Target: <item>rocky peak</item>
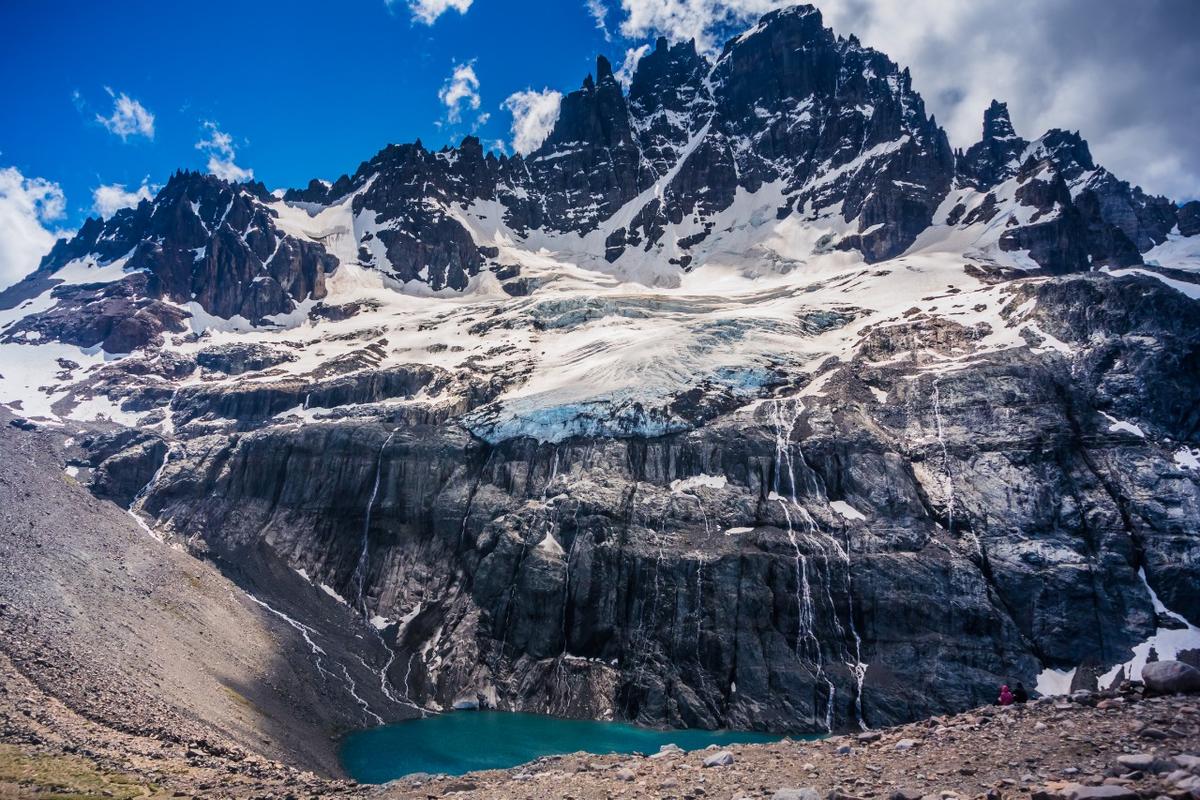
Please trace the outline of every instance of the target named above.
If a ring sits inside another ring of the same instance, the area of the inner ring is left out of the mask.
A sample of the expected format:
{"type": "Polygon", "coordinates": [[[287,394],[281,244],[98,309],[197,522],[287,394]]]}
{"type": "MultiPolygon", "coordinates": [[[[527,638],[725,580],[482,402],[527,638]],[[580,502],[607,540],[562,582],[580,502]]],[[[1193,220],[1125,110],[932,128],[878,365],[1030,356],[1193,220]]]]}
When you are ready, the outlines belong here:
{"type": "Polygon", "coordinates": [[[983,127],[983,138],[958,157],[958,168],[960,183],[980,189],[988,189],[1014,176],[1021,166],[1021,157],[1028,147],[1029,143],[1017,135],[1011,121],[1007,104],[994,100],[984,114],[983,127]]]}
{"type": "Polygon", "coordinates": [[[994,99],[984,115],[983,135],[984,141],[1006,141],[1018,138],[1012,123],[1007,104],[994,99]]]}
{"type": "Polygon", "coordinates": [[[800,100],[812,96],[831,96],[836,94],[840,63],[836,40],[832,31],[824,27],[821,14],[809,5],[769,13],[753,28],[726,43],[714,73],[714,83],[720,84],[723,110],[731,118],[742,115],[752,118],[759,107],[770,110],[789,100],[800,100]]]}
{"type": "Polygon", "coordinates": [[[631,108],[638,117],[647,117],[663,109],[680,112],[688,110],[700,91],[703,78],[709,68],[708,61],[697,53],[694,40],[670,45],[664,37],[659,37],[654,49],[639,61],[630,83],[629,102],[631,108]]]}
{"type": "Polygon", "coordinates": [[[1194,200],[1181,206],[1177,213],[1177,223],[1180,234],[1184,236],[1191,236],[1200,235],[1200,201],[1194,200]]]}
{"type": "Polygon", "coordinates": [[[537,153],[548,153],[569,145],[583,144],[601,147],[613,147],[631,144],[633,140],[628,107],[622,90],[615,78],[607,57],[598,56],[595,81],[588,75],[581,88],[563,98],[558,119],[549,136],[537,153]]]}
{"type": "Polygon", "coordinates": [[[701,127],[711,114],[712,100],[703,81],[710,68],[709,62],[697,53],[694,41],[682,42],[670,46],[665,38],[659,38],[654,50],[640,60],[631,81],[629,95],[629,106],[634,117],[641,149],[658,174],[666,173],[676,161],[682,148],[693,133],[701,127]]]}
{"type": "MultiPolygon", "coordinates": [[[[1050,161],[1069,183],[1077,179],[1087,172],[1095,171],[1096,167],[1088,144],[1078,133],[1059,129],[1051,129],[1032,145],[1025,155],[1026,161],[1050,161]]],[[[1028,169],[1028,163],[1022,167],[1028,169]]]]}

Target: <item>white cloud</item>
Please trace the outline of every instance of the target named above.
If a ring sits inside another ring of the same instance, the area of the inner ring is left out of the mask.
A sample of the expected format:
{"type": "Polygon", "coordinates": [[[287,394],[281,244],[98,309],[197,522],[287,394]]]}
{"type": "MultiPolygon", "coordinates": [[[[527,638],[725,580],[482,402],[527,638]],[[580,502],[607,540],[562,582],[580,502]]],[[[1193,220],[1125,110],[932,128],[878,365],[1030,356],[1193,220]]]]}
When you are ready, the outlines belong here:
{"type": "Polygon", "coordinates": [[[513,150],[525,156],[537,149],[551,132],[558,118],[562,95],[559,91],[548,89],[540,91],[527,90],[514,93],[505,100],[503,106],[513,114],[511,129],[513,150]]]}
{"type": "MultiPolygon", "coordinates": [[[[155,116],[140,103],[123,92],[118,94],[108,87],[104,88],[114,100],[113,113],[108,118],[97,113],[96,120],[112,133],[126,140],[131,136],[142,136],[153,140],[155,133],[155,116]]],[[[80,98],[77,91],[72,99],[78,104],[80,98]]]]}
{"type": "Polygon", "coordinates": [[[478,110],[481,103],[479,92],[480,83],[473,68],[473,61],[465,64],[456,64],[451,75],[446,81],[438,94],[439,99],[447,108],[446,121],[452,124],[460,123],[464,109],[478,110]]]}
{"type": "Polygon", "coordinates": [[[40,178],[26,178],[15,167],[0,168],[0,290],[12,285],[36,269],[40,260],[51,248],[59,236],[69,235],[66,231],[51,231],[45,226],[65,217],[66,200],[61,188],[57,183],[40,178]]]}
{"type": "Polygon", "coordinates": [[[209,133],[209,137],[196,143],[194,147],[210,155],[206,166],[209,172],[219,178],[232,182],[239,183],[254,179],[253,169],[243,168],[235,164],[236,151],[230,135],[221,131],[216,123],[207,120],[202,125],[209,133]]]}
{"type": "Polygon", "coordinates": [[[585,0],[584,5],[589,15],[594,19],[597,29],[601,31],[606,41],[611,41],[611,35],[606,24],[606,18],[608,10],[603,0],[585,0]]]}
{"type": "Polygon", "coordinates": [[[626,50],[624,60],[621,66],[613,75],[621,85],[628,89],[635,71],[638,63],[644,55],[650,51],[650,44],[644,44],[636,48],[631,48],[626,50]]]}
{"type": "MultiPolygon", "coordinates": [[[[444,13],[450,10],[454,10],[461,14],[465,14],[472,5],[473,0],[408,0],[407,4],[411,12],[414,21],[427,25],[431,25],[444,13]]],[[[398,0],[386,0],[387,6],[392,7],[398,0]]]]}
{"type": "MultiPolygon", "coordinates": [[[[1054,127],[1077,130],[1090,142],[1096,159],[1120,177],[1178,200],[1200,195],[1200,150],[1194,146],[1200,125],[1200,103],[1195,102],[1195,76],[1200,73],[1200,48],[1195,47],[1196,30],[1200,30],[1200,3],[1176,0],[1154,4],[1084,0],[976,0],[954,3],[937,0],[815,0],[829,26],[842,36],[854,35],[912,70],[914,85],[958,148],[968,146],[980,137],[983,111],[993,97],[1008,102],[1018,132],[1031,139],[1054,127]]],[[[725,38],[788,0],[621,0],[621,34],[636,39],[661,34],[673,40],[697,39],[698,48],[711,54],[725,38]]]]}
{"type": "Polygon", "coordinates": [[[151,200],[159,187],[149,185],[147,180],[143,180],[142,184],[134,190],[127,190],[124,184],[117,183],[98,186],[93,191],[93,210],[104,218],[109,218],[119,210],[135,206],[142,200],[151,200]]]}
{"type": "Polygon", "coordinates": [[[660,34],[677,41],[696,40],[698,50],[711,53],[723,43],[719,39],[722,29],[748,22],[776,8],[793,4],[787,0],[621,0],[621,8],[625,15],[620,25],[621,34],[629,38],[638,39],[660,34]]]}

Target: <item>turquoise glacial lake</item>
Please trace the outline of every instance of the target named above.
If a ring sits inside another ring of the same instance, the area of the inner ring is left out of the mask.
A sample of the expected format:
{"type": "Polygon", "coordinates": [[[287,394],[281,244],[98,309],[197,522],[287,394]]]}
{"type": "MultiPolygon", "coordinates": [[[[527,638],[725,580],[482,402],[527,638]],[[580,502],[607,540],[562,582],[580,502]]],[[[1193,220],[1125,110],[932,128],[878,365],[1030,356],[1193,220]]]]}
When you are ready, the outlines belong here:
{"type": "Polygon", "coordinates": [[[485,711],[460,711],[358,731],[345,737],[340,756],[347,774],[362,783],[382,783],[414,773],[461,774],[472,771],[514,767],[543,756],[583,751],[595,754],[622,753],[656,753],[663,744],[673,743],[686,750],[702,749],[711,744],[761,743],[780,740],[778,736],[753,732],[649,729],[621,723],[561,719],[533,714],[485,711]]]}

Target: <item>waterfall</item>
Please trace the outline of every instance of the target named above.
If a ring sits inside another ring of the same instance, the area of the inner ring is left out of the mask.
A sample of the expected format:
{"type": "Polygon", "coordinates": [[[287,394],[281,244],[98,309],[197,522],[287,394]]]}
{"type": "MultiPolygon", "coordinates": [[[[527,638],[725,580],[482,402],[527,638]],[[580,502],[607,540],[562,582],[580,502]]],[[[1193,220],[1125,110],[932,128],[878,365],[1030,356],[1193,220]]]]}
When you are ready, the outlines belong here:
{"type": "MultiPolygon", "coordinates": [[[[827,577],[832,577],[831,552],[844,569],[848,611],[848,626],[843,625],[838,615],[829,579],[825,583],[826,600],[831,612],[831,621],[841,641],[846,665],[856,679],[855,711],[858,724],[863,730],[867,728],[862,710],[862,693],[867,667],[861,656],[861,640],[854,618],[850,554],[835,537],[821,530],[816,521],[798,499],[791,434],[804,408],[800,401],[794,401],[790,417],[784,414],[783,400],[775,400],[771,406],[776,438],[776,460],[773,492],[770,498],[779,502],[785,518],[788,537],[795,553],[798,618],[796,649],[798,657],[804,658],[806,644],[813,649],[812,660],[818,678],[825,681],[829,692],[825,712],[825,728],[831,731],[836,688],[823,669],[821,646],[815,634],[815,610],[808,573],[808,560],[801,552],[790,508],[795,510],[804,524],[804,537],[807,543],[821,551],[827,577]],[[854,646],[853,654],[846,650],[847,627],[854,646]],[[785,470],[788,478],[788,493],[784,495],[782,481],[785,470]]],[[[801,450],[797,447],[802,462],[808,467],[801,450]]],[[[820,488],[814,480],[813,487],[820,488]]]]}
{"type": "MultiPolygon", "coordinates": [[[[397,697],[392,690],[390,678],[388,674],[397,657],[395,649],[388,645],[381,632],[374,625],[370,625],[382,645],[388,653],[388,658],[385,664],[378,671],[380,679],[380,687],[382,692],[388,700],[395,704],[408,706],[419,712],[424,717],[427,712],[412,700],[408,687],[408,674],[411,670],[411,664],[412,658],[410,657],[405,679],[405,693],[403,697],[397,697]]],[[[370,669],[364,661],[363,663],[364,668],[370,669]]]]}
{"type": "Polygon", "coordinates": [[[951,464],[944,435],[943,422],[940,405],[940,385],[941,375],[936,375],[932,385],[932,399],[935,416],[936,431],[943,458],[943,466],[948,492],[947,511],[948,533],[953,537],[954,488],[954,484],[951,469],[951,464]]]}
{"type": "Polygon", "coordinates": [[[798,612],[798,624],[795,645],[795,650],[798,656],[803,656],[807,647],[811,647],[812,657],[819,666],[821,652],[820,645],[813,630],[815,613],[810,584],[808,579],[807,558],[803,555],[796,537],[788,504],[776,493],[772,493],[778,502],[785,517],[788,537],[794,551],[795,595],[798,612]]]}
{"type": "Polygon", "coordinates": [[[703,553],[697,551],[696,583],[696,625],[695,648],[695,659],[698,667],[701,661],[701,641],[704,619],[703,596],[703,574],[704,560],[703,553]]]}
{"type": "Polygon", "coordinates": [[[376,500],[380,486],[384,451],[393,439],[396,431],[392,430],[389,434],[378,451],[373,487],[366,508],[361,540],[361,548],[357,564],[352,577],[356,584],[357,596],[357,607],[363,615],[364,619],[368,619],[368,613],[364,600],[364,588],[366,580],[369,555],[369,534],[372,509],[376,500]]]}
{"type": "MultiPolygon", "coordinates": [[[[412,663],[416,655],[416,651],[411,652],[407,663],[406,670],[403,682],[404,690],[404,696],[409,699],[409,703],[416,707],[416,705],[411,702],[411,686],[410,684],[412,668],[412,663]]],[[[423,709],[421,714],[424,714],[423,709]]]]}
{"type": "Polygon", "coordinates": [[[276,609],[249,592],[244,592],[249,599],[270,613],[281,619],[300,634],[310,649],[318,673],[327,678],[336,678],[336,676],[325,668],[321,656],[326,655],[325,651],[313,641],[311,634],[315,633],[314,629],[296,620],[276,609]]]}
{"type": "Polygon", "coordinates": [[[310,406],[311,392],[306,393],[303,403],[303,410],[308,410],[310,406]]]}
{"type": "Polygon", "coordinates": [[[139,511],[149,493],[165,472],[175,448],[175,443],[167,443],[167,448],[162,462],[150,479],[134,497],[126,511],[126,512],[145,532],[158,541],[164,541],[164,537],[158,533],[140,516],[139,511]]]}
{"type": "Polygon", "coordinates": [[[383,724],[384,720],[370,708],[369,704],[357,692],[356,684],[344,664],[337,664],[343,674],[339,676],[325,667],[322,657],[327,655],[323,648],[316,644],[312,637],[316,630],[278,610],[249,592],[244,592],[250,600],[271,614],[277,617],[299,633],[310,649],[315,668],[324,680],[332,679],[340,682],[355,702],[362,707],[364,714],[379,724],[383,724]]]}
{"type": "Polygon", "coordinates": [[[374,720],[376,724],[380,725],[384,724],[384,719],[372,711],[366,700],[361,697],[357,692],[355,683],[348,670],[344,664],[340,664],[341,669],[348,692],[354,701],[361,706],[366,715],[374,720]]]}

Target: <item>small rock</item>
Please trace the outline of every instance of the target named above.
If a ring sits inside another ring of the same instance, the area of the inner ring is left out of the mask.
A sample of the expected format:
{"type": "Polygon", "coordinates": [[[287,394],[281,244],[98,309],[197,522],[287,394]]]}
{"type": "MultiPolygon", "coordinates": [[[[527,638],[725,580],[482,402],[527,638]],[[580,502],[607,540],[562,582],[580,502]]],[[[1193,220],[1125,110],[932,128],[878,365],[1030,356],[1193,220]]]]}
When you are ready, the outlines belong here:
{"type": "Polygon", "coordinates": [[[1174,762],[1180,767],[1195,772],[1200,772],[1200,757],[1193,755],[1179,755],[1174,757],[1174,762]]]}
{"type": "Polygon", "coordinates": [[[668,789],[677,787],[679,783],[677,779],[673,777],[668,777],[663,780],[659,783],[660,788],[664,789],[668,789]]]}
{"type": "Polygon", "coordinates": [[[918,744],[916,740],[910,739],[901,739],[894,745],[894,749],[898,751],[906,751],[915,748],[918,744]]]}
{"type": "Polygon", "coordinates": [[[615,778],[620,781],[627,782],[635,781],[636,775],[632,769],[626,768],[620,768],[615,774],[615,778]]]}
{"type": "Polygon", "coordinates": [[[1200,776],[1189,775],[1174,784],[1177,789],[1190,792],[1194,795],[1200,794],[1200,776]]]}
{"type": "Polygon", "coordinates": [[[1068,800],[1139,800],[1139,794],[1132,789],[1124,786],[1112,785],[1089,786],[1074,784],[1063,790],[1068,800]]]}
{"type": "Polygon", "coordinates": [[[724,750],[714,753],[703,760],[703,767],[712,767],[727,766],[735,762],[734,756],[730,751],[724,750]]]}
{"type": "Polygon", "coordinates": [[[870,731],[858,734],[856,738],[859,743],[871,743],[879,741],[882,737],[882,733],[877,731],[870,731]]]}
{"type": "Polygon", "coordinates": [[[1158,774],[1170,771],[1173,764],[1163,759],[1157,759],[1153,754],[1142,753],[1118,756],[1117,763],[1129,771],[1140,771],[1158,774]]]}
{"type": "Polygon", "coordinates": [[[783,788],[776,790],[772,796],[772,800],[821,800],[820,794],[814,789],[810,787],[802,787],[800,788],[783,788]]]}
{"type": "Polygon", "coordinates": [[[684,752],[679,746],[673,743],[669,743],[661,746],[658,752],[648,756],[652,759],[658,759],[678,755],[684,752]]]}

